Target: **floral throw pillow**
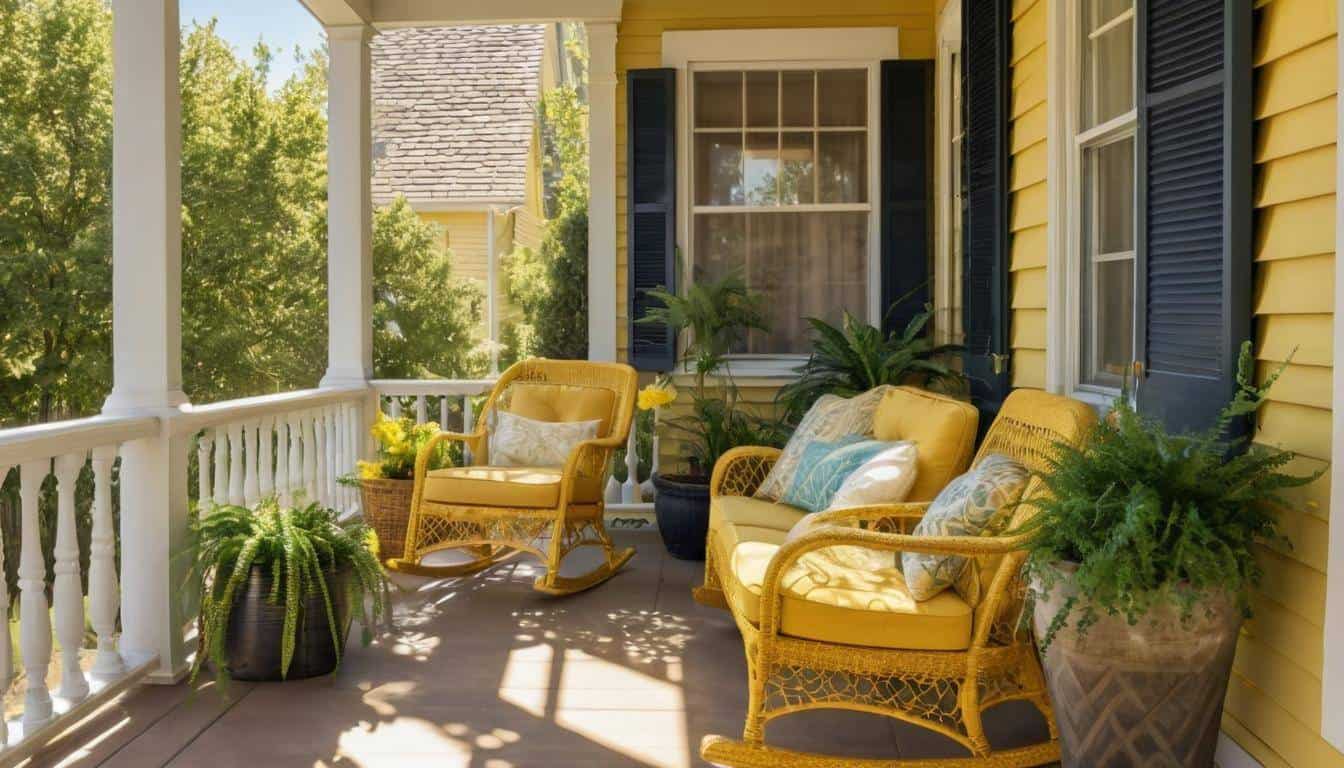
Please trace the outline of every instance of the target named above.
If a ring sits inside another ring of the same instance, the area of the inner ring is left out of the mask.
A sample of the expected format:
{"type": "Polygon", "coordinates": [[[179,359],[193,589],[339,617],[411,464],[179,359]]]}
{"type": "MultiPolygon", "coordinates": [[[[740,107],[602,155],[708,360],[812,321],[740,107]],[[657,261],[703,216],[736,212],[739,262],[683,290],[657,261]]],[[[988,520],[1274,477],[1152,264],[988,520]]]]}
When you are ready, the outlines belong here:
{"type": "MultiPolygon", "coordinates": [[[[1011,519],[1014,504],[1018,501],[1029,479],[1029,472],[1021,463],[1008,456],[993,454],[981,461],[978,466],[955,479],[940,492],[913,531],[916,536],[990,536],[1000,534],[1011,519]]],[[[952,555],[936,555],[906,552],[901,555],[902,570],[912,597],[919,601],[928,600],[950,586],[958,584],[969,564],[968,558],[952,555]]]]}
{"type": "Polygon", "coordinates": [[[551,422],[532,419],[505,411],[497,411],[494,415],[493,425],[489,439],[488,458],[491,466],[563,467],[574,448],[582,441],[596,438],[601,420],[570,422],[551,422]]]}
{"type": "Polygon", "coordinates": [[[779,502],[793,484],[805,452],[815,442],[837,443],[841,438],[872,435],[873,417],[881,400],[892,387],[881,386],[851,398],[828,395],[821,397],[809,410],[793,433],[778,459],[754,495],[758,498],[779,502]]]}

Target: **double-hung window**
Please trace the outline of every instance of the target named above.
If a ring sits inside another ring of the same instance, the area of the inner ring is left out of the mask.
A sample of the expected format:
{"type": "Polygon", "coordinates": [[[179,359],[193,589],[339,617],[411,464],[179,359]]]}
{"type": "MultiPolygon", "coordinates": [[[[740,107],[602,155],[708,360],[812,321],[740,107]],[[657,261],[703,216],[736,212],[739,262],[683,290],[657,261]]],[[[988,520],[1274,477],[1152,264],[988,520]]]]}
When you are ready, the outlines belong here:
{"type": "Polygon", "coordinates": [[[1069,375],[1070,390],[1108,395],[1120,387],[1134,359],[1135,330],[1136,199],[1135,18],[1134,0],[1082,0],[1073,8],[1074,64],[1068,69],[1077,76],[1071,117],[1070,200],[1075,202],[1069,252],[1077,284],[1071,287],[1076,320],[1069,375]]]}
{"type": "Polygon", "coordinates": [[[754,332],[733,351],[744,356],[804,355],[810,348],[808,316],[837,322],[845,310],[864,320],[870,319],[870,265],[874,248],[873,204],[871,68],[864,66],[777,66],[757,62],[748,67],[726,65],[693,69],[690,74],[690,259],[692,280],[716,279],[736,270],[753,290],[765,294],[771,333],[754,332]]]}

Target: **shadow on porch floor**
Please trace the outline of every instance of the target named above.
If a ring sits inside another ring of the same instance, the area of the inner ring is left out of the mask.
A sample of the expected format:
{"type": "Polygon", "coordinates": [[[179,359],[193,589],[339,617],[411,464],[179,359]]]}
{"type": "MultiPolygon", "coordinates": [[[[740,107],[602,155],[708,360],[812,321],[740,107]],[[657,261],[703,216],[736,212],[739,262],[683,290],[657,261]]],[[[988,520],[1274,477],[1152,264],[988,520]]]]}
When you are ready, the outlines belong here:
{"type": "MultiPolygon", "coordinates": [[[[739,736],[745,704],[745,664],[737,631],[729,615],[693,604],[688,591],[699,582],[703,565],[670,559],[654,531],[616,533],[618,543],[637,546],[639,553],[623,573],[599,588],[565,599],[546,598],[530,590],[537,568],[524,558],[471,578],[436,581],[398,577],[395,632],[369,648],[354,647],[336,676],[282,684],[233,684],[227,702],[207,683],[194,693],[185,686],[140,688],[81,723],[29,766],[230,767],[310,766],[516,768],[535,766],[699,766],[698,745],[707,732],[739,736]]],[[[767,733],[772,742],[800,749],[864,757],[961,756],[965,751],[941,737],[885,718],[845,712],[815,712],[778,720],[767,733]]],[[[1045,724],[1031,707],[1003,706],[985,723],[996,746],[1008,746],[1040,738],[1045,724]]]]}

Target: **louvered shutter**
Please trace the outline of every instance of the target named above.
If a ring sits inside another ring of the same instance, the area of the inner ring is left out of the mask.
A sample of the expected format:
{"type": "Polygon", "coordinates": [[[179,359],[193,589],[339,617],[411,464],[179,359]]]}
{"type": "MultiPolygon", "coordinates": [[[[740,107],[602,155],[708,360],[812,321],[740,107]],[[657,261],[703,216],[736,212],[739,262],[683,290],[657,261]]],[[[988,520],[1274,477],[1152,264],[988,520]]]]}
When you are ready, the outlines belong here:
{"type": "Polygon", "coordinates": [[[669,371],[675,366],[675,333],[665,325],[636,323],[655,302],[645,292],[660,285],[675,291],[676,169],[675,115],[675,69],[646,69],[627,71],[627,223],[629,346],[629,363],[638,370],[669,371]]]}
{"type": "Polygon", "coordinates": [[[1252,241],[1252,3],[1245,0],[1150,0],[1138,3],[1139,116],[1138,173],[1139,251],[1137,261],[1137,305],[1141,307],[1135,357],[1144,364],[1137,390],[1138,408],[1174,429],[1206,428],[1234,392],[1238,346],[1250,336],[1252,241]]]}
{"type": "Polygon", "coordinates": [[[987,426],[1008,393],[1010,382],[1008,367],[1009,314],[1007,249],[1008,245],[1008,141],[1010,10],[1007,0],[963,0],[963,81],[965,130],[963,172],[964,195],[963,324],[965,335],[964,369],[970,379],[972,398],[982,414],[982,426],[987,426]]]}
{"type": "Polygon", "coordinates": [[[902,330],[913,316],[922,310],[929,299],[929,280],[931,249],[932,174],[931,169],[934,61],[926,60],[895,60],[881,62],[881,204],[880,209],[882,306],[886,330],[902,330]]]}

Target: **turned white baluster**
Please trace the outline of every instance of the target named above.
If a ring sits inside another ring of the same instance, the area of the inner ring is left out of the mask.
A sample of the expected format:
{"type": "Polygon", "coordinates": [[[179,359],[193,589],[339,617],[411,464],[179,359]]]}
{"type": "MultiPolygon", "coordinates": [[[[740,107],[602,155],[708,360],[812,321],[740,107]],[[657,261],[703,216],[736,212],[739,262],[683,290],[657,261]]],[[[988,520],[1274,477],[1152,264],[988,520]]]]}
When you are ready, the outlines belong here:
{"type": "Polygon", "coordinates": [[[45,565],[41,548],[39,502],[41,486],[49,470],[49,460],[44,460],[23,463],[20,473],[21,515],[21,544],[19,578],[21,594],[20,617],[20,646],[26,678],[25,700],[22,721],[26,733],[31,733],[52,717],[52,703],[46,680],[52,650],[51,623],[45,589],[45,565]]]}
{"type": "MultiPolygon", "coordinates": [[[[361,458],[359,437],[361,433],[360,407],[356,404],[352,403],[347,406],[346,413],[346,425],[347,459],[349,463],[349,471],[355,472],[357,468],[357,461],[361,458]]],[[[352,512],[358,509],[360,502],[358,490],[353,487],[346,487],[347,499],[347,509],[352,512]]]]}
{"type": "Polygon", "coordinates": [[[211,492],[210,472],[211,450],[213,440],[209,431],[204,431],[199,437],[197,442],[198,474],[198,506],[202,511],[208,509],[211,492]]]}
{"type": "MultiPolygon", "coordinates": [[[[475,430],[475,423],[473,402],[471,395],[463,395],[462,400],[463,423],[462,434],[472,434],[475,430]]],[[[471,452],[466,443],[462,443],[463,466],[469,466],[473,464],[473,458],[471,452]]]]}
{"type": "Polygon", "coordinates": [[[315,480],[316,486],[316,495],[314,499],[324,505],[328,505],[326,476],[328,467],[326,430],[323,411],[319,409],[313,415],[313,427],[315,438],[316,472],[315,480]]]}
{"type": "Polygon", "coordinates": [[[399,397],[395,396],[391,396],[389,399],[389,409],[388,413],[391,419],[400,419],[402,414],[402,409],[399,397]]]}
{"type": "Polygon", "coordinates": [[[288,465],[289,461],[288,427],[284,415],[275,419],[276,446],[275,469],[275,483],[277,495],[281,505],[287,506],[292,503],[290,490],[289,469],[288,465]]]}
{"type": "Polygon", "coordinates": [[[100,680],[113,680],[124,672],[124,665],[118,652],[115,634],[120,597],[118,576],[115,564],[115,541],[112,504],[111,471],[116,455],[116,448],[111,445],[94,449],[92,464],[94,483],[89,575],[89,611],[93,627],[97,636],[97,652],[92,669],[93,678],[100,680]]]}
{"type": "Polygon", "coordinates": [[[428,421],[427,399],[425,395],[419,395],[416,399],[416,424],[422,424],[428,421]]]}
{"type": "Polygon", "coordinates": [[[228,466],[229,443],[225,427],[215,427],[213,440],[214,448],[214,462],[213,483],[214,487],[213,500],[215,504],[222,505],[228,503],[229,472],[228,466]]]}
{"type": "Polygon", "coordinates": [[[297,503],[297,498],[302,495],[304,486],[303,481],[304,462],[302,445],[303,437],[301,417],[297,414],[290,414],[288,418],[289,434],[289,480],[288,485],[291,504],[297,503]]]}
{"type": "MultiPolygon", "coordinates": [[[[13,657],[10,633],[8,629],[10,601],[8,584],[5,568],[3,533],[0,533],[0,618],[5,629],[0,635],[0,690],[7,690],[13,678],[13,657]]],[[[0,747],[8,745],[8,727],[0,717],[0,747]]],[[[0,486],[11,472],[11,467],[0,467],[0,486]]]]}
{"type": "Polygon", "coordinates": [[[275,418],[268,416],[261,419],[258,432],[259,446],[258,457],[259,489],[261,498],[267,498],[275,495],[275,470],[273,452],[274,430],[275,418]]]}
{"type": "Polygon", "coordinates": [[[315,425],[311,414],[304,414],[300,417],[303,431],[303,475],[306,498],[307,503],[319,501],[317,481],[317,465],[319,453],[315,435],[315,425]]]}
{"type": "Polygon", "coordinates": [[[439,401],[439,427],[446,430],[447,428],[449,413],[449,398],[446,396],[440,396],[439,401]]]}
{"type": "Polygon", "coordinates": [[[246,505],[250,508],[255,507],[260,499],[258,448],[259,439],[258,434],[258,424],[256,420],[243,424],[243,432],[245,440],[244,495],[246,505]]]}
{"type": "Polygon", "coordinates": [[[59,695],[71,701],[82,700],[88,693],[89,688],[80,665],[79,652],[83,642],[84,608],[80,573],[79,548],[76,527],[75,496],[77,480],[85,462],[84,454],[66,454],[56,459],[57,497],[57,530],[54,551],[54,582],[52,591],[55,617],[55,631],[60,644],[62,673],[59,695]]]}
{"type": "Polygon", "coordinates": [[[328,407],[323,410],[323,421],[326,431],[326,449],[327,460],[325,477],[327,498],[327,504],[332,507],[339,507],[337,479],[341,472],[343,465],[341,461],[341,448],[338,436],[337,424],[338,408],[328,407]]]}
{"type": "Polygon", "coordinates": [[[622,501],[627,504],[636,504],[642,502],[642,495],[640,486],[638,482],[638,461],[636,428],[632,425],[628,435],[625,458],[627,473],[627,478],[622,487],[622,501]]]}
{"type": "Polygon", "coordinates": [[[240,506],[245,504],[244,457],[244,427],[241,423],[228,426],[230,449],[229,474],[229,496],[228,501],[230,505],[240,506]]]}

